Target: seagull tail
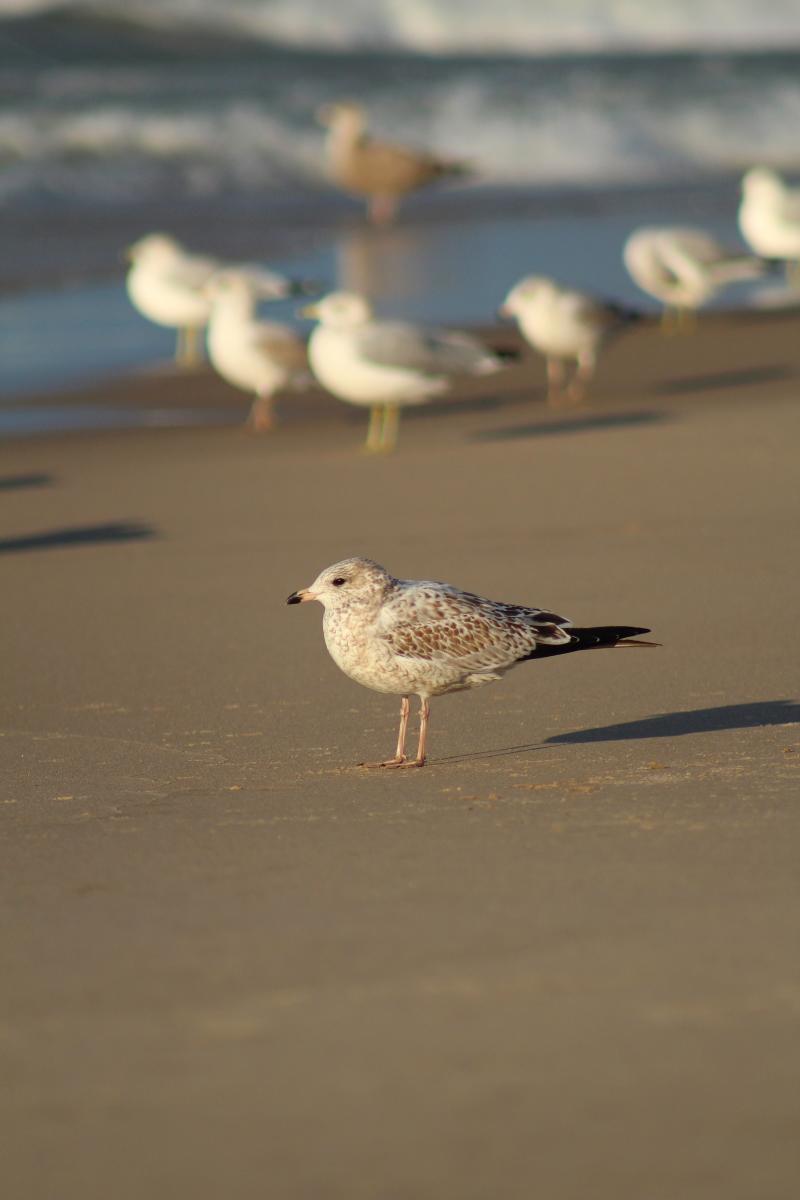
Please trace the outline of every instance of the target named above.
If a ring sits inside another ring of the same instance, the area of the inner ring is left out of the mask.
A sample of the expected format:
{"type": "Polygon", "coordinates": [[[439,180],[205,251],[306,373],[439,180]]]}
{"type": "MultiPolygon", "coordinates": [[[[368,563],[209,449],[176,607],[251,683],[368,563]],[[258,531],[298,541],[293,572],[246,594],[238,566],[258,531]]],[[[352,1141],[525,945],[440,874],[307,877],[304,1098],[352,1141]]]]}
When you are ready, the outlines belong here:
{"type": "Polygon", "coordinates": [[[623,626],[601,626],[584,628],[568,627],[564,630],[570,635],[569,641],[554,645],[539,643],[536,647],[526,658],[534,659],[582,650],[621,647],[659,647],[660,643],[640,639],[638,635],[651,632],[648,628],[623,626]]]}

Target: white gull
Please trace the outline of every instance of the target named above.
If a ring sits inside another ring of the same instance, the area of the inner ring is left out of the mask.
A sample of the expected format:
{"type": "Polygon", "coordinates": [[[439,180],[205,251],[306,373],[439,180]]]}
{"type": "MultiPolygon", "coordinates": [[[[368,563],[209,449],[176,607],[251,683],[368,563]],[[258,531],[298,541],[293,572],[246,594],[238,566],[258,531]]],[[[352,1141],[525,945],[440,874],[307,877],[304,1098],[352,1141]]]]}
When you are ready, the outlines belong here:
{"type": "Polygon", "coordinates": [[[355,681],[375,691],[402,695],[400,723],[396,754],[386,761],[360,765],[382,767],[422,767],[425,763],[430,697],[472,688],[497,680],[520,662],[566,652],[602,647],[656,645],[631,639],[650,630],[641,627],[613,626],[575,628],[567,618],[539,608],[498,603],[440,582],[396,579],[373,560],[353,556],[324,569],[309,587],[290,594],[287,604],[318,600],[324,606],[323,631],[327,649],[340,669],[355,681]],[[416,757],[409,760],[404,752],[411,694],[420,697],[420,733],[416,757]]]}
{"type": "Polygon", "coordinates": [[[400,407],[421,405],[447,390],[454,379],[460,376],[493,374],[504,366],[501,358],[486,348],[478,339],[464,333],[426,329],[409,324],[375,319],[367,299],[353,292],[334,292],[302,310],[302,315],[319,320],[309,340],[308,353],[312,371],[323,387],[346,403],[370,408],[371,412],[365,448],[370,451],[389,451],[396,443],[400,407]]]}
{"type": "Polygon", "coordinates": [[[162,233],[150,233],[132,244],[124,253],[131,265],[126,278],[127,292],[134,307],[147,319],[159,325],[177,330],[176,361],[185,366],[195,365],[199,360],[199,334],[207,323],[210,312],[210,301],[204,289],[209,280],[223,265],[219,260],[190,253],[173,237],[162,233]]]}
{"type": "Polygon", "coordinates": [[[688,227],[648,227],[635,230],[624,244],[623,257],[626,268],[636,284],[665,305],[661,326],[666,330],[672,325],[677,328],[690,324],[695,310],[709,301],[718,291],[732,283],[757,278],[770,267],[758,258],[724,244],[703,229],[688,227]]]}
{"type": "Polygon", "coordinates": [[[499,311],[501,315],[516,318],[522,333],[531,346],[545,357],[548,382],[548,401],[556,404],[564,394],[568,363],[575,363],[574,375],[566,390],[567,398],[576,402],[581,400],[594,373],[602,347],[613,335],[640,318],[640,313],[611,302],[606,302],[580,291],[564,287],[548,277],[531,275],[521,280],[509,292],[499,311]]]}
{"type": "Polygon", "coordinates": [[[787,260],[795,270],[800,257],[800,189],[789,187],[777,172],[765,167],[754,167],[747,172],[742,181],[742,199],[738,215],[739,225],[742,235],[756,253],[767,258],[787,260]]]}
{"type": "Polygon", "coordinates": [[[210,361],[218,373],[229,383],[255,396],[247,421],[255,432],[268,432],[274,425],[274,397],[279,391],[300,385],[307,377],[307,360],[304,342],[287,326],[258,319],[257,304],[259,299],[279,299],[305,289],[280,275],[264,270],[230,268],[219,272],[210,279],[204,288],[211,305],[207,336],[207,347],[210,361]]]}

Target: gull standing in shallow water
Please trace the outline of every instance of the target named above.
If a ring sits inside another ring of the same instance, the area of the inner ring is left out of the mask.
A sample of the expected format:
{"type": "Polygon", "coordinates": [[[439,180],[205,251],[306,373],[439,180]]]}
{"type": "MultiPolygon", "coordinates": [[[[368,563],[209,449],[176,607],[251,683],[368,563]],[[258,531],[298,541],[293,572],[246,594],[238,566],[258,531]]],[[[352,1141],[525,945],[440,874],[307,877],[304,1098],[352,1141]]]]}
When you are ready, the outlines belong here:
{"type": "Polygon", "coordinates": [[[176,362],[183,366],[194,366],[200,361],[199,344],[200,333],[207,323],[210,313],[210,301],[204,290],[208,281],[224,264],[213,258],[190,254],[177,240],[166,234],[152,233],[141,238],[124,252],[131,265],[126,278],[126,288],[132,304],[145,317],[156,324],[177,330],[176,362]]]}
{"type": "Polygon", "coordinates": [[[393,219],[401,197],[422,187],[444,178],[468,174],[470,169],[466,163],[403,146],[374,139],[368,133],[365,113],[361,106],[350,100],[322,106],[318,111],[318,120],[329,129],[326,150],[329,173],[333,181],[345,191],[368,197],[368,218],[375,224],[389,224],[393,219]]]}
{"type": "Polygon", "coordinates": [[[557,404],[564,395],[574,402],[580,402],[593,375],[602,346],[611,336],[642,317],[640,313],[616,304],[602,301],[582,292],[563,287],[553,280],[543,276],[528,276],[515,285],[508,294],[499,311],[502,316],[515,317],[523,335],[530,345],[545,357],[548,383],[548,403],[557,404]],[[576,368],[572,379],[564,392],[568,362],[575,362],[576,368]]]}
{"type": "Polygon", "coordinates": [[[247,422],[254,432],[266,432],[274,427],[274,397],[281,390],[300,385],[307,377],[307,358],[303,341],[286,325],[260,320],[255,313],[258,299],[277,299],[308,292],[308,287],[266,270],[229,268],[214,275],[204,287],[211,306],[207,337],[209,359],[216,370],[228,383],[255,395],[247,422]]]}
{"type": "Polygon", "coordinates": [[[371,408],[365,449],[369,451],[390,451],[396,444],[400,407],[420,405],[447,390],[455,377],[492,374],[503,367],[503,359],[486,348],[478,339],[459,332],[428,330],[400,322],[376,320],[366,299],[356,293],[334,292],[300,311],[303,316],[316,318],[319,322],[309,341],[308,352],[311,369],[322,386],[344,402],[371,408]]]}
{"type": "Polygon", "coordinates": [[[663,303],[662,329],[666,331],[690,327],[696,309],[706,303],[720,290],[731,283],[758,278],[771,268],[769,264],[740,250],[729,248],[701,228],[653,227],[635,230],[624,244],[623,257],[626,268],[636,284],[643,290],[663,303]]]}
{"type": "Polygon", "coordinates": [[[636,635],[651,632],[642,627],[614,626],[575,628],[569,620],[550,611],[495,602],[440,582],[398,580],[372,560],[353,556],[323,570],[309,587],[292,593],[286,601],[290,605],[318,599],[324,607],[323,632],[328,651],[342,671],[357,682],[375,691],[402,695],[400,723],[396,754],[386,761],[360,765],[379,767],[420,767],[425,764],[430,697],[472,688],[497,680],[518,663],[579,650],[618,646],[652,646],[657,644],[635,640],[636,635]],[[411,693],[420,697],[420,733],[416,758],[408,759],[404,753],[411,693]]]}

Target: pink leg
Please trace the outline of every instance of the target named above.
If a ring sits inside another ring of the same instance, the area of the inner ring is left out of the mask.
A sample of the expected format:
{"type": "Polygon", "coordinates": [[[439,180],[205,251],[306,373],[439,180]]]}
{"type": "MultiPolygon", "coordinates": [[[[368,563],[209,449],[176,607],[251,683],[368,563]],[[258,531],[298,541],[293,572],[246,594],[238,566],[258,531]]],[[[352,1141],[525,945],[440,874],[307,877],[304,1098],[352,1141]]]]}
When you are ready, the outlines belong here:
{"type": "Polygon", "coordinates": [[[585,398],[589,382],[594,374],[595,364],[594,359],[584,359],[579,361],[576,371],[568,390],[568,398],[575,403],[581,403],[585,398]]]}
{"type": "Polygon", "coordinates": [[[557,405],[561,399],[562,395],[562,390],[565,378],[565,370],[563,360],[555,358],[548,358],[546,362],[548,389],[548,403],[551,405],[557,405]]]}
{"type": "Polygon", "coordinates": [[[371,195],[368,204],[368,218],[374,224],[380,226],[390,225],[396,215],[397,199],[389,195],[371,195]]]}
{"type": "Polygon", "coordinates": [[[247,423],[251,431],[255,433],[263,433],[271,431],[276,423],[274,412],[273,399],[272,395],[258,395],[254,400],[249,414],[247,423]]]}
{"type": "Polygon", "coordinates": [[[394,758],[380,762],[358,764],[361,766],[371,768],[385,767],[389,768],[402,766],[406,764],[405,745],[410,709],[410,704],[408,696],[403,696],[401,702],[401,713],[396,752],[394,758]]]}
{"type": "Polygon", "coordinates": [[[427,698],[421,699],[420,716],[420,729],[417,755],[414,760],[406,760],[402,765],[405,767],[424,767],[426,760],[426,752],[427,734],[430,710],[429,700],[427,698]]]}

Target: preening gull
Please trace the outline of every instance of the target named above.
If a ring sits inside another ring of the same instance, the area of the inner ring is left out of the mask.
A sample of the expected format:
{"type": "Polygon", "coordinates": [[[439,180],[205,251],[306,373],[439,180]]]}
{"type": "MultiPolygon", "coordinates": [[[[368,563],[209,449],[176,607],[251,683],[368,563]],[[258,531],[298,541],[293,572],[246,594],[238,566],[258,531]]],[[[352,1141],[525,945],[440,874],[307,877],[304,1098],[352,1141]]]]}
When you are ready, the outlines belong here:
{"type": "Polygon", "coordinates": [[[591,648],[622,646],[651,646],[657,643],[636,641],[637,635],[650,632],[647,628],[623,626],[576,628],[568,619],[538,608],[499,603],[439,582],[396,579],[373,560],[353,556],[324,569],[309,587],[292,593],[286,601],[290,605],[318,599],[324,607],[323,632],[327,649],[340,669],[355,681],[375,691],[402,695],[398,741],[394,756],[382,762],[360,765],[382,767],[422,767],[425,763],[430,697],[472,688],[497,680],[520,662],[591,648]],[[409,696],[414,694],[420,698],[420,733],[416,758],[407,759],[405,745],[409,713],[409,696]]]}
{"type": "Polygon", "coordinates": [[[676,328],[690,324],[695,310],[705,304],[720,290],[731,283],[757,278],[769,270],[769,264],[742,251],[724,245],[704,230],[698,228],[668,227],[653,227],[635,230],[624,244],[623,257],[628,272],[640,288],[665,304],[661,325],[665,330],[672,325],[676,328]]]}
{"type": "Polygon", "coordinates": [[[367,300],[356,293],[334,292],[302,310],[302,315],[316,318],[319,322],[309,340],[308,354],[312,371],[322,386],[344,402],[371,408],[371,413],[365,448],[370,451],[389,451],[395,446],[400,407],[422,404],[446,390],[457,376],[490,374],[502,368],[504,360],[484,347],[479,340],[464,333],[424,329],[400,322],[376,320],[367,300]]]}
{"type": "Polygon", "coordinates": [[[471,170],[466,163],[373,138],[368,134],[366,115],[361,106],[350,100],[322,106],[318,111],[318,121],[329,128],[326,149],[328,171],[333,181],[345,191],[367,197],[369,219],[377,224],[388,224],[394,218],[400,197],[443,178],[468,174],[471,170]]]}
{"type": "Polygon", "coordinates": [[[211,302],[203,289],[213,274],[220,270],[223,264],[214,258],[191,254],[175,239],[164,233],[152,233],[141,238],[126,250],[125,255],[131,265],[126,278],[127,293],[135,308],[145,317],[154,323],[178,330],[176,361],[185,366],[195,365],[199,360],[199,335],[209,318],[211,302]]]}
{"type": "Polygon", "coordinates": [[[216,273],[204,287],[211,305],[207,336],[207,347],[210,361],[216,370],[228,383],[255,395],[247,422],[255,432],[266,432],[274,426],[274,397],[279,391],[296,386],[306,377],[307,361],[304,343],[288,326],[261,320],[256,315],[258,299],[276,299],[305,292],[306,288],[272,272],[230,268],[216,273]]]}
{"type": "Polygon", "coordinates": [[[795,270],[800,257],[800,189],[789,187],[777,172],[765,167],[754,167],[746,173],[742,181],[742,199],[738,216],[741,233],[756,254],[769,258],[786,260],[795,270]]]}
{"type": "Polygon", "coordinates": [[[541,276],[528,276],[516,284],[508,294],[500,310],[501,315],[516,318],[523,336],[546,359],[549,403],[557,403],[564,394],[568,363],[575,363],[573,378],[566,389],[566,397],[576,402],[582,399],[589,381],[593,376],[602,346],[612,335],[640,318],[640,314],[620,305],[600,300],[580,291],[565,288],[552,279],[541,276]]]}

